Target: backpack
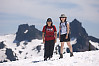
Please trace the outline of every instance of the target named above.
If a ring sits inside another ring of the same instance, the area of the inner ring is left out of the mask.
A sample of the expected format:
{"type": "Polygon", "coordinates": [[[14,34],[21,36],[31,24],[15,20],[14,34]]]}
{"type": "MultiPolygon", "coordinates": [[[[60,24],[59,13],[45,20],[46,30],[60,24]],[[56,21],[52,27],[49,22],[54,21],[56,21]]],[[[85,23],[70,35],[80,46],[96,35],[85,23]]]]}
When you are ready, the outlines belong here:
{"type": "MultiPolygon", "coordinates": [[[[69,27],[69,34],[71,34],[70,28],[70,24],[69,27]]],[[[65,25],[67,28],[67,22],[66,20],[65,25]]],[[[61,27],[61,21],[60,23],[60,29],[61,27]]],[[[60,31],[61,33],[61,30],[60,31]]]]}
{"type": "MultiPolygon", "coordinates": [[[[46,34],[47,24],[45,27],[45,36],[46,34]]],[[[52,24],[52,26],[54,30],[55,33],[55,28],[52,24]]]]}

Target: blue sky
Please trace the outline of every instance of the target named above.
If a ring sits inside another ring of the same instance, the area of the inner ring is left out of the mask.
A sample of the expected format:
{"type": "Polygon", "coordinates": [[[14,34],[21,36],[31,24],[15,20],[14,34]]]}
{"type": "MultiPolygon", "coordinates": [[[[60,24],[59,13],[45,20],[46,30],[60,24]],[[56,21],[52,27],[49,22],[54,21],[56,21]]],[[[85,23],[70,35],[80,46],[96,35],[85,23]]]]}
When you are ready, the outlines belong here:
{"type": "Polygon", "coordinates": [[[0,35],[13,33],[17,33],[16,32],[18,28],[18,25],[22,24],[26,24],[28,23],[30,25],[36,25],[36,29],[37,28],[40,30],[42,30],[43,27],[41,26],[44,26],[47,18],[50,17],[52,18],[55,25],[56,25],[58,31],[59,22],[59,18],[60,14],[65,13],[68,18],[66,19],[70,22],[74,20],[72,19],[77,19],[81,22],[83,26],[86,30],[88,34],[96,37],[99,38],[99,17],[98,19],[99,15],[99,0],[0,0],[0,35]]]}

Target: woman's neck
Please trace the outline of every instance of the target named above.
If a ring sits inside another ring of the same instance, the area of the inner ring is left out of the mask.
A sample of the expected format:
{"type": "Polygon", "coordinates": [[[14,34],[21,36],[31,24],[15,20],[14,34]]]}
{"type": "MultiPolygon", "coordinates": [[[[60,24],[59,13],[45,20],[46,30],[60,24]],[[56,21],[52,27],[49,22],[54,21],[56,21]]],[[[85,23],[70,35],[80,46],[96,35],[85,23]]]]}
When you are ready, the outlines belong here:
{"type": "Polygon", "coordinates": [[[52,25],[47,25],[50,27],[52,25]]]}
{"type": "Polygon", "coordinates": [[[61,20],[61,22],[66,22],[63,20],[61,20]]]}
{"type": "Polygon", "coordinates": [[[61,22],[64,23],[64,21],[61,22]]]}

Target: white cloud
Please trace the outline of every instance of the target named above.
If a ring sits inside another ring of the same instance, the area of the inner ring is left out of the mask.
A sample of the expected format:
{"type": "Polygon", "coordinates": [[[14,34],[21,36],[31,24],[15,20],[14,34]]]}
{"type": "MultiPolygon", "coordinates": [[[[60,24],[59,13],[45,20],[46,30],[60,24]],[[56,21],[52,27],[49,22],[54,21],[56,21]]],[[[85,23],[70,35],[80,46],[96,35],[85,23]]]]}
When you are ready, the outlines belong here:
{"type": "Polygon", "coordinates": [[[33,18],[42,19],[44,20],[48,18],[46,17],[52,17],[52,18],[56,20],[54,21],[59,21],[58,18],[59,17],[61,13],[65,13],[69,18],[77,18],[86,20],[94,22],[94,21],[97,22],[99,21],[98,16],[99,18],[99,11],[98,13],[99,8],[97,8],[91,5],[98,4],[99,4],[99,1],[97,0],[86,0],[88,1],[84,0],[61,0],[63,1],[59,0],[0,0],[0,12],[13,14],[17,14],[27,16],[29,16],[33,18]],[[73,3],[70,5],[73,6],[72,4],[76,4],[78,6],[74,8],[70,8],[69,10],[69,6],[65,8],[61,8],[57,6],[65,6],[64,5],[64,4],[62,5],[62,3],[66,3],[66,4],[69,3],[73,3]],[[59,5],[56,4],[58,3],[59,5]],[[61,4],[59,4],[60,2],[61,4]]]}
{"type": "MultiPolygon", "coordinates": [[[[13,23],[14,26],[24,23],[27,23],[36,25],[37,28],[42,30],[42,26],[44,25],[46,21],[45,20],[49,17],[51,17],[53,20],[54,24],[58,27],[59,23],[58,24],[59,20],[59,17],[61,13],[65,13],[69,19],[67,20],[71,22],[74,18],[76,18],[81,21],[83,22],[87,22],[87,21],[91,23],[92,22],[96,24],[99,24],[99,0],[0,0],[0,25],[6,25],[10,23],[11,24],[13,23]]],[[[98,33],[96,28],[96,31],[94,30],[96,33],[93,34],[96,36],[95,34],[98,33]]],[[[87,26],[88,30],[90,30],[89,26],[87,26]]],[[[89,25],[87,23],[83,23],[84,24],[86,24],[89,25]]],[[[95,29],[95,26],[94,28],[92,29],[95,29]]],[[[93,30],[92,32],[91,35],[93,32],[93,30]]],[[[90,32],[91,32],[91,31],[88,31],[90,32]]],[[[2,31],[2,28],[1,29],[2,31]]],[[[98,34],[97,35],[99,36],[98,34]]]]}

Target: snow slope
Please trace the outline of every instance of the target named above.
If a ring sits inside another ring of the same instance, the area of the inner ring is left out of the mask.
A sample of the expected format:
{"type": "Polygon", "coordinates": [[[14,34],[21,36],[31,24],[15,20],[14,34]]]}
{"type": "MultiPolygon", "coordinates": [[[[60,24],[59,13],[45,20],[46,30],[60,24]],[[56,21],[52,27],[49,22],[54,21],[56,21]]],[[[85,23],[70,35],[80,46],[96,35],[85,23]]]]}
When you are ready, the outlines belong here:
{"type": "MultiPolygon", "coordinates": [[[[47,61],[43,61],[43,56],[44,52],[43,48],[44,50],[44,43],[43,45],[42,40],[40,40],[36,39],[31,41],[32,42],[22,41],[19,45],[18,47],[15,42],[14,44],[13,42],[15,38],[15,35],[11,34],[3,36],[0,36],[0,42],[4,41],[5,46],[6,44],[5,48],[1,49],[0,50],[0,61],[6,59],[7,55],[6,57],[5,52],[6,48],[8,48],[12,49],[14,55],[16,54],[18,59],[20,60],[14,61],[9,61],[9,59],[6,60],[9,62],[0,63],[0,66],[88,66],[86,65],[94,66],[92,65],[97,66],[99,66],[99,56],[98,58],[99,54],[99,50],[95,51],[93,51],[87,52],[89,51],[83,52],[74,52],[74,57],[69,57],[69,53],[65,53],[64,56],[64,58],[62,59],[57,59],[59,58],[59,54],[56,54],[54,50],[54,54],[52,59],[47,61]]],[[[71,40],[71,44],[75,44],[76,42],[76,38],[74,38],[71,40]]],[[[57,39],[57,44],[56,42],[55,47],[58,45],[60,45],[59,39],[57,39]]],[[[64,52],[66,52],[67,44],[65,44],[64,48],[64,52]]],[[[93,44],[95,43],[93,42],[92,42],[93,44]]]]}
{"type": "MultiPolygon", "coordinates": [[[[22,59],[31,58],[33,55],[33,57],[38,56],[43,56],[44,52],[43,48],[44,50],[44,43],[43,45],[42,40],[35,39],[30,42],[22,41],[19,45],[18,47],[16,43],[13,43],[14,40],[16,35],[10,34],[9,35],[1,36],[0,37],[0,42],[4,41],[4,44],[7,46],[3,49],[0,50],[4,50],[0,52],[2,55],[0,55],[1,58],[3,56],[5,57],[0,60],[2,60],[6,59],[6,56],[4,56],[5,53],[6,48],[8,48],[12,49],[13,53],[14,51],[14,56],[16,54],[19,60],[22,59]],[[39,47],[38,49],[36,48],[39,47]],[[28,44],[25,44],[26,43],[28,44]],[[39,49],[40,49],[40,50],[39,51],[39,49]]],[[[71,42],[71,44],[75,44],[76,43],[76,39],[73,39],[71,42]]],[[[58,45],[60,45],[59,39],[57,39],[57,44],[56,42],[55,47],[58,45]]],[[[67,44],[65,44],[64,51],[67,47],[67,44]]],[[[66,52],[65,50],[64,52],[66,52]]],[[[55,51],[54,50],[54,52],[55,52],[55,51]]]]}
{"type": "Polygon", "coordinates": [[[29,59],[27,59],[16,61],[11,62],[1,63],[0,66],[88,66],[86,65],[93,66],[99,66],[99,56],[98,58],[99,54],[99,50],[97,51],[93,51],[87,52],[89,51],[85,52],[74,53],[74,57],[69,57],[69,53],[64,54],[64,58],[62,59],[58,59],[59,57],[59,55],[54,55],[52,59],[57,59],[52,61],[51,60],[45,61],[40,61],[44,59],[43,58],[42,56],[37,57],[33,57],[29,59]],[[41,62],[38,62],[39,61],[41,62]]]}

